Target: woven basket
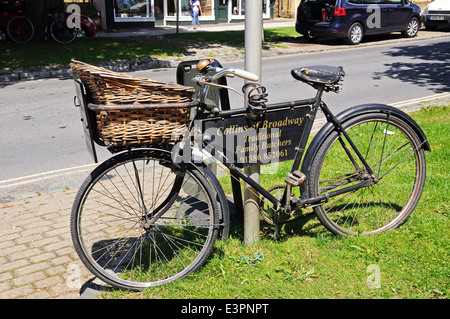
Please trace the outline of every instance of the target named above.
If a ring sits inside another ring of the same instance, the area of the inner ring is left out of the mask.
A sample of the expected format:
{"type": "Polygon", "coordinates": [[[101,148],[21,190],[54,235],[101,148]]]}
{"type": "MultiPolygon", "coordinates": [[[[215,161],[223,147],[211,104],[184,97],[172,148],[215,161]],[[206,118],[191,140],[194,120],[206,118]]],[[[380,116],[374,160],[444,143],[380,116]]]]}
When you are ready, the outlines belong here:
{"type": "Polygon", "coordinates": [[[181,103],[191,101],[194,93],[194,88],[171,83],[158,82],[144,78],[135,77],[121,73],[114,72],[104,68],[98,67],[72,59],[70,66],[77,74],[84,85],[88,87],[95,104],[111,105],[130,104],[147,104],[170,103],[181,103]]]}
{"type": "Polygon", "coordinates": [[[95,104],[88,105],[90,109],[96,113],[98,135],[108,147],[114,147],[173,142],[179,140],[186,131],[189,119],[192,96],[194,92],[194,88],[176,84],[159,82],[115,72],[78,61],[72,60],[71,67],[77,74],[81,81],[88,89],[95,104]]]}
{"type": "Polygon", "coordinates": [[[108,109],[109,106],[90,105],[89,108],[96,112],[97,122],[97,132],[107,147],[115,147],[174,142],[182,139],[188,129],[187,124],[190,112],[189,104],[176,106],[170,105],[154,105],[144,106],[140,109],[126,108],[122,106],[121,110],[116,107],[108,109]]]}

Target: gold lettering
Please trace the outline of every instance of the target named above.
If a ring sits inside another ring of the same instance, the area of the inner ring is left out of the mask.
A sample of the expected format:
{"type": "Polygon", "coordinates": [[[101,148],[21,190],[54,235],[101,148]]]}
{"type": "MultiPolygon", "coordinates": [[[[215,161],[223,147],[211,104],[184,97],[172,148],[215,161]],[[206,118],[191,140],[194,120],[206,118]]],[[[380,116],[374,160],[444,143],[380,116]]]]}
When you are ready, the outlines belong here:
{"type": "Polygon", "coordinates": [[[264,120],[262,123],[262,124],[261,128],[268,129],[272,128],[281,127],[292,125],[296,125],[300,126],[302,124],[303,120],[303,118],[298,118],[290,119],[287,117],[284,118],[286,119],[277,121],[269,122],[268,120],[264,120]]]}

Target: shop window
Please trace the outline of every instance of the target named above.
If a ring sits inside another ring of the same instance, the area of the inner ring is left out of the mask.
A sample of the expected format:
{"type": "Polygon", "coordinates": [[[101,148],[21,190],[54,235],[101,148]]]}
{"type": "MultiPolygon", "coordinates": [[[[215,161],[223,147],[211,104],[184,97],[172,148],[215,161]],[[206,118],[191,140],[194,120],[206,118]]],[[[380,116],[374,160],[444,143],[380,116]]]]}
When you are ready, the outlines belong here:
{"type": "Polygon", "coordinates": [[[232,15],[238,16],[243,15],[245,15],[245,0],[233,0],[231,1],[232,9],[232,15]]]}
{"type": "Polygon", "coordinates": [[[116,18],[139,18],[152,17],[151,9],[150,0],[115,0],[115,14],[116,18]]]}
{"type": "MultiPolygon", "coordinates": [[[[231,8],[231,18],[240,19],[246,18],[245,17],[245,0],[229,0],[229,5],[231,8]]],[[[262,3],[263,17],[266,18],[270,17],[270,11],[269,0],[259,0],[263,2],[262,3]]]]}
{"type": "MultiPolygon", "coordinates": [[[[179,21],[190,22],[192,18],[191,17],[190,3],[189,0],[164,0],[164,23],[168,22],[168,21],[172,22],[176,21],[176,3],[179,3],[180,7],[179,17],[179,21]]],[[[202,16],[200,16],[200,22],[202,23],[206,21],[214,21],[215,17],[214,12],[214,0],[200,0],[202,11],[202,16]]]]}
{"type": "MultiPolygon", "coordinates": [[[[180,5],[180,17],[190,17],[191,14],[190,9],[190,1],[188,0],[179,0],[178,1],[180,5]]],[[[203,15],[201,16],[211,16],[213,15],[212,10],[212,4],[213,0],[200,0],[203,15]]],[[[176,2],[177,0],[167,0],[167,16],[176,16],[176,2]]]]}
{"type": "MultiPolygon", "coordinates": [[[[179,11],[180,16],[190,16],[189,5],[189,0],[178,0],[178,1],[180,5],[180,13],[179,11]]],[[[167,15],[170,16],[176,16],[176,0],[168,0],[167,3],[167,15]]]]}
{"type": "Polygon", "coordinates": [[[214,0],[201,0],[201,6],[203,14],[203,16],[212,16],[213,14],[212,10],[213,8],[212,1],[214,0]]]}

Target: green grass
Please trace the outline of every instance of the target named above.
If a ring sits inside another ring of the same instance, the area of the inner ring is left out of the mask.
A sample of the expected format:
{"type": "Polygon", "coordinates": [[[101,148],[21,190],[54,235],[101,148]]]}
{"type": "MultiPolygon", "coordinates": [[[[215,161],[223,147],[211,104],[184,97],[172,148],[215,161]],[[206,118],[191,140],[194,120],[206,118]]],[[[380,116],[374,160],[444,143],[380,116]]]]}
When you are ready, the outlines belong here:
{"type": "Polygon", "coordinates": [[[86,37],[78,39],[71,44],[63,45],[50,40],[46,41],[37,41],[25,44],[17,44],[10,41],[1,44],[0,57],[0,68],[13,68],[39,66],[69,64],[72,58],[85,62],[92,63],[103,61],[112,61],[122,59],[129,59],[143,57],[164,57],[181,54],[184,50],[181,46],[155,43],[117,38],[86,37]]]}
{"type": "MultiPolygon", "coordinates": [[[[51,40],[45,41],[35,41],[25,44],[18,44],[8,41],[0,44],[0,68],[13,68],[68,64],[72,58],[89,63],[146,57],[152,57],[163,58],[182,54],[186,48],[186,43],[179,41],[167,45],[163,40],[189,40],[201,43],[221,43],[231,45],[244,45],[244,31],[228,31],[226,32],[203,32],[175,34],[171,34],[155,37],[146,37],[130,39],[105,37],[89,37],[77,39],[72,43],[67,45],[61,45],[51,40]]],[[[279,37],[299,36],[293,27],[265,29],[265,36],[267,40],[279,37]]]]}
{"type": "MultiPolygon", "coordinates": [[[[308,221],[290,225],[284,230],[287,234],[277,241],[267,237],[261,232],[260,241],[252,247],[243,244],[241,225],[233,225],[231,235],[227,242],[218,241],[213,255],[208,263],[196,273],[184,279],[138,293],[116,291],[103,294],[103,298],[198,299],[208,298],[217,299],[247,298],[254,299],[320,298],[359,299],[447,299],[450,295],[450,216],[449,209],[450,195],[448,183],[450,176],[450,143],[448,139],[450,116],[449,107],[428,107],[413,115],[426,134],[433,152],[427,154],[427,179],[424,192],[417,208],[408,221],[396,230],[369,237],[333,237],[314,217],[308,221]],[[241,256],[253,258],[259,250],[265,258],[256,266],[249,266],[241,256]]],[[[269,176],[272,184],[279,183],[284,173],[269,176]]]]}
{"type": "MultiPolygon", "coordinates": [[[[172,34],[168,34],[163,36],[168,38],[187,39],[185,40],[197,41],[201,43],[221,43],[231,45],[237,45],[241,46],[244,45],[245,34],[245,30],[240,30],[236,31],[205,32],[188,33],[172,34]]],[[[281,28],[272,28],[264,29],[264,37],[266,41],[272,41],[277,38],[294,37],[301,36],[295,31],[295,27],[283,27],[281,28]]]]}

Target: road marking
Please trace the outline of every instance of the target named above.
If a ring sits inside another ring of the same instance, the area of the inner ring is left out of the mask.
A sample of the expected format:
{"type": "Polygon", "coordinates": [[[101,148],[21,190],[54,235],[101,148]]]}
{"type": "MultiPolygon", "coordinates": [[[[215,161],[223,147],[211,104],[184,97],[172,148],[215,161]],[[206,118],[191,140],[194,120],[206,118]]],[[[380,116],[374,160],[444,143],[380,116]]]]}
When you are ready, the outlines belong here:
{"type": "Polygon", "coordinates": [[[450,98],[450,93],[446,92],[445,93],[441,93],[423,97],[407,100],[389,104],[390,105],[397,108],[401,108],[407,106],[412,106],[412,104],[415,104],[423,102],[429,102],[435,100],[447,98],[450,98]]]}
{"type": "Polygon", "coordinates": [[[92,169],[99,164],[90,164],[68,168],[50,171],[42,173],[25,176],[6,180],[0,181],[0,188],[3,188],[17,186],[34,182],[38,182],[47,179],[59,177],[83,172],[92,170],[92,169]]]}

